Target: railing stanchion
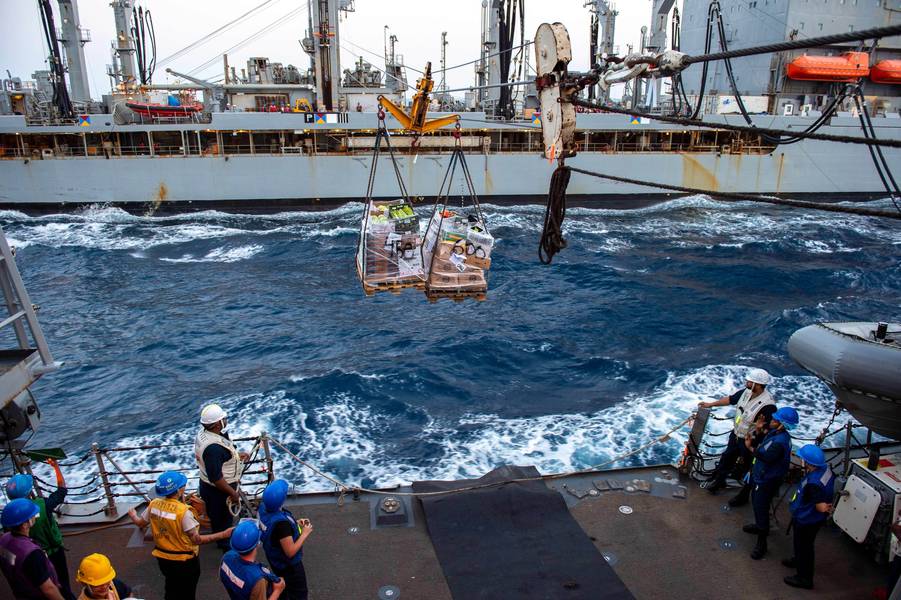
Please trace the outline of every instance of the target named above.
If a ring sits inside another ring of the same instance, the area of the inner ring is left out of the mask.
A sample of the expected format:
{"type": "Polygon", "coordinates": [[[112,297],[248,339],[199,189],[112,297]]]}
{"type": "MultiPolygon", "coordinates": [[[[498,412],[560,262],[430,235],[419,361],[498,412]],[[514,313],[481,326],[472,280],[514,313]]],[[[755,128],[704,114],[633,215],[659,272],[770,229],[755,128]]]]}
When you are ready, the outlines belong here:
{"type": "Polygon", "coordinates": [[[102,455],[100,448],[98,443],[94,442],[92,445],[92,451],[98,464],[98,468],[107,501],[107,505],[104,511],[107,515],[113,517],[118,516],[117,510],[102,455]]]}
{"type": "Polygon", "coordinates": [[[270,449],[268,433],[264,432],[261,437],[261,442],[264,452],[267,469],[267,479],[270,484],[275,480],[273,469],[273,461],[270,449]]]}

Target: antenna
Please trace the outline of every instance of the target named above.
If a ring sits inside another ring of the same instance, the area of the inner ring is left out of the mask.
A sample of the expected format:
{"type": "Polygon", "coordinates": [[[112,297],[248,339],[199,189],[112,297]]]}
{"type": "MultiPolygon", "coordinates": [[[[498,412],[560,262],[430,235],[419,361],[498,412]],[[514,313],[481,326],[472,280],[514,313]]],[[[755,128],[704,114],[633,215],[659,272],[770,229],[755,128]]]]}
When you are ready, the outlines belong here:
{"type": "Polygon", "coordinates": [[[442,95],[442,100],[447,88],[446,81],[446,47],[448,43],[446,39],[447,33],[445,30],[441,35],[441,79],[439,89],[442,95]]]}

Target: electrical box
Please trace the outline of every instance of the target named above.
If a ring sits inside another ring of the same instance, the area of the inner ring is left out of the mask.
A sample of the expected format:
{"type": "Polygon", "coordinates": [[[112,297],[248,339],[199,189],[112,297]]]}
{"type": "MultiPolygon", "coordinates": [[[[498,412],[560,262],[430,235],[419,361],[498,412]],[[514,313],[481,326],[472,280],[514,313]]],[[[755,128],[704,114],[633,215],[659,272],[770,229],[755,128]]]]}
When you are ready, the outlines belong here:
{"type": "Polygon", "coordinates": [[[886,563],[898,550],[898,543],[891,534],[891,524],[896,519],[901,508],[901,454],[882,457],[876,470],[867,469],[867,458],[853,460],[850,474],[842,495],[836,504],[832,520],[853,539],[867,547],[879,563],[886,563]]]}

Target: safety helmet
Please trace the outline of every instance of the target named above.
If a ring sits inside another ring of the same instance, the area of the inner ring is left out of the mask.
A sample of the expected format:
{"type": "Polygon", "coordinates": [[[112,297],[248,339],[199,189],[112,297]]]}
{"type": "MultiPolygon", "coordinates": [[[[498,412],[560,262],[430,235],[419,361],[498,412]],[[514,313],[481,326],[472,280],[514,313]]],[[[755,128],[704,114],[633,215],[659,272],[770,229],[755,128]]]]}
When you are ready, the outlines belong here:
{"type": "Polygon", "coordinates": [[[823,451],[817,446],[813,444],[807,444],[800,449],[798,453],[801,458],[808,464],[817,467],[821,467],[826,466],[827,462],[823,451]]]}
{"type": "Polygon", "coordinates": [[[175,471],[168,471],[161,474],[158,478],[155,486],[155,490],[158,496],[168,496],[173,494],[186,485],[187,481],[187,477],[182,473],[175,471]]]}
{"type": "Polygon", "coordinates": [[[262,499],[264,505],[267,511],[272,512],[278,511],[284,503],[287,497],[289,486],[287,481],[280,479],[268,485],[263,492],[262,499]]]}
{"type": "Polygon", "coordinates": [[[17,498],[8,503],[0,515],[0,525],[5,529],[13,528],[23,524],[39,514],[40,510],[36,504],[30,500],[25,498],[17,498]]]}
{"type": "Polygon", "coordinates": [[[87,556],[82,560],[76,574],[76,580],[89,586],[100,586],[108,583],[116,577],[116,573],[107,557],[103,554],[95,553],[87,556]]]}
{"type": "Polygon", "coordinates": [[[780,422],[788,431],[793,429],[799,424],[799,416],[797,411],[791,407],[780,407],[773,415],[772,419],[780,422]]]}
{"type": "Polygon", "coordinates": [[[252,520],[243,521],[237,525],[231,535],[230,544],[231,548],[239,554],[246,554],[253,550],[259,544],[261,533],[256,521],[252,520]]]}
{"type": "Polygon", "coordinates": [[[26,474],[17,474],[8,480],[5,487],[6,494],[9,499],[12,500],[19,498],[26,498],[31,492],[33,488],[33,476],[26,474]]]}
{"type": "Polygon", "coordinates": [[[226,418],[227,416],[226,412],[217,404],[208,404],[202,408],[200,415],[200,421],[202,425],[208,425],[216,423],[226,418]]]}
{"type": "Polygon", "coordinates": [[[772,378],[766,370],[758,368],[754,368],[749,370],[746,376],[746,380],[756,384],[767,385],[772,382],[772,378]]]}

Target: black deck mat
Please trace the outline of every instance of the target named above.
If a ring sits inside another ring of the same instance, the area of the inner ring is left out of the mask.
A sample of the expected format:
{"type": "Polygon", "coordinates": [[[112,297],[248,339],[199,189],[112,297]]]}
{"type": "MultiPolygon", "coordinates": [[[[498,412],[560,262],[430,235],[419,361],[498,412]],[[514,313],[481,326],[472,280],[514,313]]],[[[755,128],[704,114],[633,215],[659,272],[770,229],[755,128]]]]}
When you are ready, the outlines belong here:
{"type": "MultiPolygon", "coordinates": [[[[430,536],[451,592],[456,599],[488,598],[547,599],[632,599],[631,594],[570,513],[559,493],[550,489],[542,481],[532,481],[438,496],[421,497],[430,536]]],[[[441,491],[540,475],[535,468],[505,466],[497,469],[476,480],[414,482],[413,489],[417,492],[441,491]]]]}

